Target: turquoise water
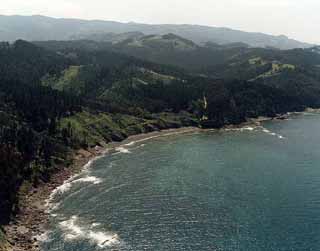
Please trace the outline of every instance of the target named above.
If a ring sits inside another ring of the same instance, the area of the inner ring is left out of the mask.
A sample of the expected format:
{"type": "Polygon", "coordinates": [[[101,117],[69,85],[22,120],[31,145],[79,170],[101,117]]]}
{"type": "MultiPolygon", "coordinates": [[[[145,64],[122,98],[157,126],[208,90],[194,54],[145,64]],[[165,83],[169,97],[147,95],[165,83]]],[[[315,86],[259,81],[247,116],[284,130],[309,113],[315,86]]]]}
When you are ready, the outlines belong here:
{"type": "Polygon", "coordinates": [[[320,115],[312,114],[305,114],[286,121],[265,122],[263,127],[250,128],[240,131],[209,132],[170,136],[124,146],[116,153],[97,160],[88,170],[58,191],[53,201],[50,231],[47,239],[42,245],[44,251],[62,250],[69,251],[116,250],[207,250],[240,251],[278,250],[285,251],[320,250],[320,115]]]}

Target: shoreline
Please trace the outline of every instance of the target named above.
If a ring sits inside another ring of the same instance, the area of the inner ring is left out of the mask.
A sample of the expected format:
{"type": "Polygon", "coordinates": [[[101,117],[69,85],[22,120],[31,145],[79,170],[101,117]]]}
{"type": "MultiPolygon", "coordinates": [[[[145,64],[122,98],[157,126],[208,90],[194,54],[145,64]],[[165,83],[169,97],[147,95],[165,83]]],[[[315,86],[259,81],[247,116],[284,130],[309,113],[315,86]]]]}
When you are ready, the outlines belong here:
{"type": "Polygon", "coordinates": [[[50,201],[54,196],[54,192],[61,186],[90,166],[96,159],[103,157],[110,153],[117,150],[116,148],[157,138],[189,133],[211,131],[226,131],[234,129],[238,129],[255,126],[261,126],[261,122],[276,120],[287,120],[290,116],[302,114],[305,112],[320,112],[320,110],[309,108],[302,112],[295,112],[279,115],[275,117],[266,117],[250,118],[245,122],[238,125],[227,125],[219,129],[204,129],[197,127],[185,127],[168,129],[129,136],[129,137],[120,142],[111,142],[102,147],[98,146],[88,149],[81,149],[73,151],[71,155],[73,162],[71,166],[62,168],[52,175],[49,182],[40,184],[37,188],[31,187],[30,191],[20,193],[20,211],[12,221],[8,225],[4,227],[7,239],[11,247],[4,251],[40,251],[40,247],[39,243],[42,239],[41,238],[46,232],[49,221],[50,212],[48,212],[50,201]]]}
{"type": "Polygon", "coordinates": [[[7,225],[4,228],[7,240],[11,247],[4,251],[40,251],[39,241],[41,241],[41,236],[46,233],[48,223],[50,214],[48,211],[48,207],[50,204],[50,200],[55,190],[74,177],[79,174],[88,167],[97,159],[105,156],[113,151],[116,151],[116,148],[134,142],[140,142],[150,140],[156,138],[201,131],[203,129],[196,127],[182,127],[180,128],[168,129],[141,134],[133,135],[120,142],[110,142],[104,147],[96,147],[88,149],[83,149],[75,150],[72,154],[72,158],[73,162],[71,166],[62,168],[52,175],[49,182],[45,183],[40,183],[38,187],[33,187],[27,192],[20,192],[20,203],[19,201],[20,208],[19,212],[13,220],[7,225]]]}

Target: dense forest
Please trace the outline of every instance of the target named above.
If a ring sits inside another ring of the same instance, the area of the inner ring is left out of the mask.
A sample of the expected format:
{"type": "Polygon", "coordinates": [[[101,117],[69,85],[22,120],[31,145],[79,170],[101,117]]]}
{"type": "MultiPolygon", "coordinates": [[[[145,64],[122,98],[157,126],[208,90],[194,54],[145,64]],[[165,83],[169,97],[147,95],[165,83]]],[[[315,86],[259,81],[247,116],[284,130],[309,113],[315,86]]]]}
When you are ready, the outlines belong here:
{"type": "Polygon", "coordinates": [[[34,186],[49,180],[51,174],[63,166],[70,164],[70,153],[76,149],[92,147],[114,141],[120,141],[130,135],[168,128],[192,126],[219,128],[229,124],[239,124],[248,118],[260,116],[273,116],[291,111],[301,111],[308,107],[320,108],[320,54],[312,49],[298,49],[286,51],[250,48],[244,45],[224,46],[210,44],[202,47],[172,34],[155,38],[143,36],[143,41],[123,41],[119,44],[115,45],[84,40],[59,42],[55,41],[30,43],[20,40],[12,44],[0,43],[0,216],[0,225],[7,224],[10,219],[20,208],[17,193],[21,185],[26,182],[34,186]],[[139,48],[134,46],[139,42],[139,48]]]}

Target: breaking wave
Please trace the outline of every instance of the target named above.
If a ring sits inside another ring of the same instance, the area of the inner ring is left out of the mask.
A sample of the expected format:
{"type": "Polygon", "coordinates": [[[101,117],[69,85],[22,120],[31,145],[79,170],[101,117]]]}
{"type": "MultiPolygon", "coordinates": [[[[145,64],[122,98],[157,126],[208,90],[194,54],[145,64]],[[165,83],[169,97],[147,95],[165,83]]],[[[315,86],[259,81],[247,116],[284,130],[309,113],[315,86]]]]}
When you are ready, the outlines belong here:
{"type": "Polygon", "coordinates": [[[115,150],[120,153],[131,153],[131,151],[124,147],[120,146],[121,147],[116,147],[115,150]]]}
{"type": "MultiPolygon", "coordinates": [[[[116,147],[115,150],[116,152],[112,155],[115,155],[121,153],[129,154],[132,153],[130,148],[130,150],[122,146],[118,146],[120,147],[116,147]]],[[[136,144],[137,143],[138,143],[137,141],[133,141],[129,143],[124,145],[125,146],[132,146],[136,144]]],[[[134,150],[135,150],[145,146],[145,144],[142,144],[134,148],[131,149],[134,150]]]]}
{"type": "Polygon", "coordinates": [[[87,177],[76,179],[74,179],[74,177],[68,180],[62,185],[57,188],[52,192],[50,197],[52,199],[56,196],[64,193],[70,190],[73,184],[84,182],[85,183],[99,184],[102,183],[102,179],[92,176],[87,176],[87,177]]]}
{"type": "MultiPolygon", "coordinates": [[[[256,127],[250,126],[243,126],[245,127],[233,128],[225,128],[221,130],[226,131],[242,131],[240,132],[247,131],[253,131],[259,127],[257,125],[256,127]]],[[[216,129],[213,129],[213,131],[216,131],[216,129]]]]}
{"type": "Polygon", "coordinates": [[[79,176],[77,175],[73,177],[72,177],[64,182],[61,186],[57,187],[56,189],[52,191],[49,198],[46,203],[47,211],[49,213],[59,208],[60,204],[59,202],[53,203],[55,202],[53,202],[56,197],[63,194],[71,189],[74,184],[79,183],[90,183],[94,185],[96,185],[102,183],[102,179],[98,178],[94,176],[88,176],[81,178],[75,179],[79,176]]]}
{"type": "Polygon", "coordinates": [[[273,132],[266,128],[262,126],[243,126],[245,127],[235,128],[226,128],[222,130],[225,131],[241,131],[239,132],[248,131],[261,131],[268,134],[268,135],[278,137],[280,139],[285,139],[285,137],[277,133],[273,132]]]}
{"type": "Polygon", "coordinates": [[[131,146],[135,144],[136,142],[137,141],[134,141],[130,142],[124,145],[127,146],[131,146]]]}
{"type": "Polygon", "coordinates": [[[81,178],[77,179],[79,176],[85,174],[83,173],[88,173],[90,167],[91,167],[92,163],[99,159],[104,157],[108,152],[108,150],[106,150],[100,155],[88,161],[83,167],[83,169],[81,173],[77,174],[74,175],[65,181],[63,182],[64,183],[52,191],[49,197],[46,201],[46,204],[47,212],[50,213],[54,210],[56,210],[60,205],[60,203],[53,203],[54,200],[56,196],[60,195],[70,190],[73,184],[78,183],[84,182],[85,183],[91,183],[95,185],[101,183],[102,181],[101,179],[96,177],[87,175],[86,177],[81,178]]]}
{"type": "Polygon", "coordinates": [[[50,242],[51,240],[49,237],[49,236],[51,232],[49,231],[47,231],[39,235],[34,236],[35,239],[39,242],[50,242]]]}
{"type": "Polygon", "coordinates": [[[118,235],[114,233],[108,232],[104,232],[95,229],[101,224],[97,223],[93,223],[89,228],[79,224],[79,218],[76,216],[72,216],[69,220],[63,221],[59,223],[59,227],[64,233],[64,237],[65,241],[82,240],[87,240],[101,248],[114,246],[120,244],[120,240],[118,235]]]}

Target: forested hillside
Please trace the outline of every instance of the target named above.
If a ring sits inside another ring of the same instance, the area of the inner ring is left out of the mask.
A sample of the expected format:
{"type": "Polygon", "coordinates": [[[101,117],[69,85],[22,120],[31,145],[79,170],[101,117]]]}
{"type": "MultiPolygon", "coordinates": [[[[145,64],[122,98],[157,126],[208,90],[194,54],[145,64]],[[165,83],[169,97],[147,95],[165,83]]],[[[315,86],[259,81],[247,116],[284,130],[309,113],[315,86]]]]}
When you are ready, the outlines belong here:
{"type": "Polygon", "coordinates": [[[132,36],[127,39],[114,42],[97,41],[87,40],[35,42],[33,43],[39,46],[57,52],[69,51],[73,49],[90,52],[103,51],[112,51],[118,54],[123,54],[158,64],[169,65],[185,69],[188,73],[199,74],[217,78],[240,78],[246,80],[256,76],[260,73],[265,73],[271,70],[273,64],[283,66],[288,69],[293,66],[304,68],[317,67],[319,70],[320,60],[320,56],[318,47],[307,49],[280,50],[272,48],[267,49],[263,48],[251,48],[247,45],[242,43],[237,43],[226,45],[221,45],[213,43],[208,43],[202,46],[197,45],[191,41],[173,34],[160,35],[140,36],[142,35],[132,36]]]}
{"type": "Polygon", "coordinates": [[[104,42],[82,41],[60,42],[56,41],[31,43],[20,40],[12,44],[0,43],[0,212],[0,224],[6,224],[18,209],[18,201],[17,192],[22,184],[26,182],[34,186],[49,179],[51,174],[60,168],[70,164],[70,153],[77,149],[101,146],[111,141],[120,141],[130,135],[162,129],[186,126],[197,126],[219,128],[228,124],[238,124],[250,117],[265,116],[273,116],[291,111],[300,111],[308,107],[320,108],[320,56],[315,49],[300,49],[285,51],[270,49],[253,49],[240,44],[229,46],[219,46],[211,43],[202,48],[192,42],[172,34],[162,36],[145,36],[112,44],[104,42]]]}

